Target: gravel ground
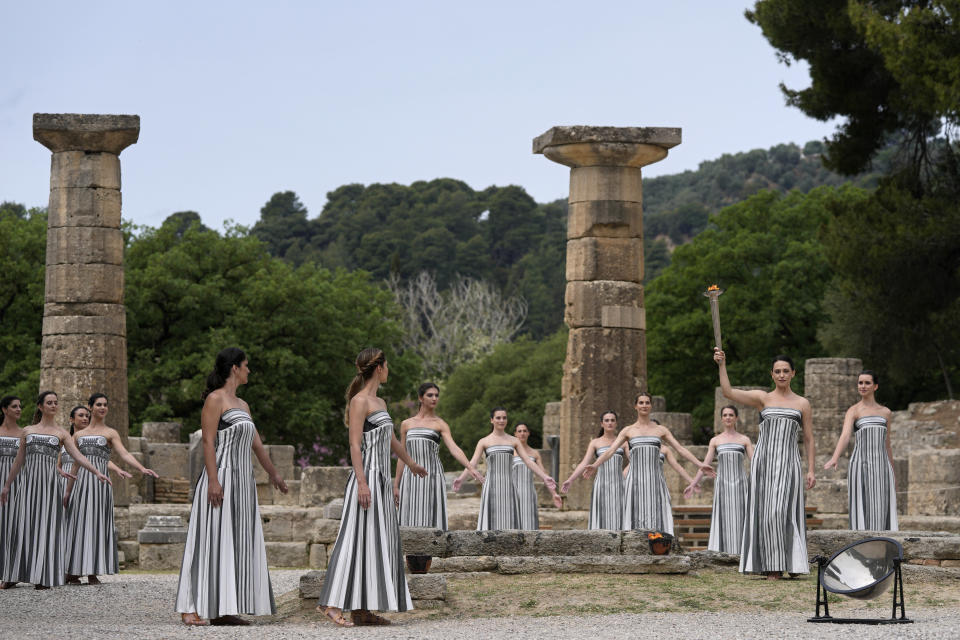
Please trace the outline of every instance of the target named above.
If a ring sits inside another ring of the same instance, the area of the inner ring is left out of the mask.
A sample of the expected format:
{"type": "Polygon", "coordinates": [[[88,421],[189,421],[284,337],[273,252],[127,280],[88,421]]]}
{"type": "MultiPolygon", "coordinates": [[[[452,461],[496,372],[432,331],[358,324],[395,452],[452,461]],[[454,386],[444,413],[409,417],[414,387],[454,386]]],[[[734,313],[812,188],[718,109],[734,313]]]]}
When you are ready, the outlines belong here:
{"type": "MultiPolygon", "coordinates": [[[[514,634],[527,638],[578,638],[603,639],[683,637],[687,639],[760,638],[933,638],[956,639],[960,634],[960,611],[953,608],[907,610],[916,623],[896,626],[816,625],[805,622],[808,614],[786,613],[667,613],[576,616],[482,618],[415,621],[398,614],[394,627],[340,629],[312,614],[256,618],[252,627],[188,628],[180,624],[178,615],[173,611],[177,578],[174,574],[125,574],[105,577],[103,587],[64,587],[38,592],[27,586],[0,593],[0,638],[116,638],[267,639],[342,637],[373,638],[499,638],[514,634]]],[[[295,589],[303,570],[271,571],[275,594],[284,594],[295,589]]],[[[278,596],[289,612],[297,607],[293,597],[278,596]]]]}

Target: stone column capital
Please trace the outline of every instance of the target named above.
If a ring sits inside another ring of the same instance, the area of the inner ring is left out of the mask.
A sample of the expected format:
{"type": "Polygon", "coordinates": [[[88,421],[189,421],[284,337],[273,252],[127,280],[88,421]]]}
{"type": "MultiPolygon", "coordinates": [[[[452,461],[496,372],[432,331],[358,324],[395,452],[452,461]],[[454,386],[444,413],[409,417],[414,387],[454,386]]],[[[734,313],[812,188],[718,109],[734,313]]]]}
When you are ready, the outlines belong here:
{"type": "Polygon", "coordinates": [[[558,163],[574,168],[593,166],[614,166],[639,168],[656,162],[665,158],[669,149],[682,143],[681,128],[656,127],[555,126],[533,140],[533,153],[541,154],[558,163]]]}
{"type": "Polygon", "coordinates": [[[49,114],[35,113],[33,117],[33,131],[34,139],[55,153],[66,151],[104,152],[119,155],[123,149],[137,142],[140,129],[140,117],[136,115],[64,114],[49,114]]]}

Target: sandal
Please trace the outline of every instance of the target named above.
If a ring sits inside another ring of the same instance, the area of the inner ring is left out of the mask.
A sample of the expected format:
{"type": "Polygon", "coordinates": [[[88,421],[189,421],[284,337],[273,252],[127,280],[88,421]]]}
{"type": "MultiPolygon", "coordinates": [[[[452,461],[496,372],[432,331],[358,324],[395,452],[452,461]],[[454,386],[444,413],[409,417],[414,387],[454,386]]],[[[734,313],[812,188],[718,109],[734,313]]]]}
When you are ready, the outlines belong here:
{"type": "Polygon", "coordinates": [[[182,614],[181,620],[183,624],[189,626],[207,626],[211,623],[201,618],[195,613],[182,614]]]}
{"type": "Polygon", "coordinates": [[[316,606],[316,610],[322,613],[326,617],[339,626],[344,627],[351,627],[355,626],[354,623],[345,619],[342,614],[342,610],[338,611],[333,607],[316,606]]]}
{"type": "Polygon", "coordinates": [[[354,624],[364,626],[382,626],[391,625],[391,621],[383,617],[379,616],[368,610],[357,610],[351,612],[351,618],[354,624]]]}
{"type": "Polygon", "coordinates": [[[3,582],[1,583],[0,584],[0,590],[5,590],[13,588],[18,583],[14,582],[3,582]]]}
{"type": "Polygon", "coordinates": [[[780,580],[782,577],[782,571],[771,571],[766,573],[766,580],[780,580]]]}
{"type": "Polygon", "coordinates": [[[37,584],[33,586],[35,590],[47,590],[51,588],[49,586],[45,586],[41,584],[37,584]]]}
{"type": "Polygon", "coordinates": [[[79,576],[71,575],[69,574],[65,576],[65,585],[81,585],[80,581],[79,576]]]}
{"type": "Polygon", "coordinates": [[[234,615],[224,615],[210,620],[210,624],[214,626],[249,626],[250,622],[234,615]]]}
{"type": "MultiPolygon", "coordinates": [[[[99,585],[103,583],[98,579],[96,575],[91,575],[89,576],[88,577],[87,584],[90,585],[99,585]]],[[[78,583],[79,585],[79,580],[78,583]]]]}

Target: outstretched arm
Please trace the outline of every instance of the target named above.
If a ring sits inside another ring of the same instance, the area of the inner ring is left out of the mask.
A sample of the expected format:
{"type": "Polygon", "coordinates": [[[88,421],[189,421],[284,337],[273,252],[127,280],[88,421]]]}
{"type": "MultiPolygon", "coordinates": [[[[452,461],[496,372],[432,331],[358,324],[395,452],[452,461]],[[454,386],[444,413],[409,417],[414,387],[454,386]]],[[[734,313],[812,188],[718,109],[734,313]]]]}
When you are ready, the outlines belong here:
{"type": "Polygon", "coordinates": [[[680,454],[695,465],[709,477],[715,477],[715,472],[711,466],[701,461],[675,439],[671,432],[665,426],[663,436],[667,443],[671,446],[680,454]]]}
{"type": "Polygon", "coordinates": [[[451,431],[448,425],[444,422],[442,422],[440,433],[448,450],[455,459],[479,482],[483,482],[483,475],[479,473],[474,463],[467,459],[462,450],[453,439],[451,431]]]}
{"type": "Polygon", "coordinates": [[[663,449],[668,464],[689,484],[693,484],[693,479],[685,469],[680,465],[675,456],[669,447],[663,449]]]}
{"type": "MultiPolygon", "coordinates": [[[[393,484],[394,499],[399,504],[400,485],[405,465],[403,461],[398,458],[396,466],[395,476],[393,484]]],[[[402,447],[406,450],[406,420],[401,425],[401,433],[400,442],[402,447]]]]}
{"type": "Polygon", "coordinates": [[[616,451],[626,443],[627,439],[626,428],[618,434],[616,439],[607,451],[602,454],[597,460],[592,463],[587,465],[583,472],[583,477],[589,479],[604,462],[614,455],[616,451]]]}
{"type": "Polygon", "coordinates": [[[562,484],[560,489],[561,493],[567,493],[575,480],[580,477],[594,455],[595,446],[592,440],[587,449],[584,457],[568,478],[562,484]]]}
{"type": "Polygon", "coordinates": [[[813,437],[812,412],[809,402],[804,399],[804,406],[802,410],[802,418],[804,445],[807,459],[807,465],[808,469],[806,477],[806,489],[809,490],[815,486],[815,445],[813,437]]]}
{"type": "MultiPolygon", "coordinates": [[[[483,444],[483,438],[476,445],[474,454],[470,461],[471,466],[475,468],[479,461],[484,449],[483,444]]],[[[469,468],[465,468],[461,474],[455,480],[452,486],[454,492],[459,491],[463,481],[469,472],[469,468]]]]}
{"type": "Polygon", "coordinates": [[[725,397],[735,402],[755,407],[761,410],[764,408],[763,403],[765,395],[764,391],[754,390],[746,390],[734,389],[730,382],[726,368],[725,355],[723,351],[714,347],[714,360],[718,364],[719,372],[719,378],[722,392],[725,397]]]}
{"type": "Polygon", "coordinates": [[[254,430],[254,436],[252,445],[253,451],[265,472],[266,472],[273,485],[284,494],[288,493],[288,488],[285,482],[276,469],[269,456],[268,452],[264,446],[257,430],[254,430]]]}
{"type": "MultiPolygon", "coordinates": [[[[699,469],[690,483],[684,490],[684,497],[689,499],[693,493],[699,489],[699,485],[705,472],[701,469],[699,469]]],[[[715,454],[716,446],[715,439],[712,438],[709,443],[707,455],[704,460],[704,464],[709,465],[712,463],[715,454]]]]}
{"type": "Polygon", "coordinates": [[[824,465],[824,470],[833,469],[837,467],[839,459],[847,447],[853,432],[853,428],[855,421],[855,415],[854,408],[850,406],[845,415],[841,433],[833,454],[829,460],[824,465]]]}
{"type": "Polygon", "coordinates": [[[99,472],[96,467],[92,464],[86,456],[79,451],[72,437],[66,432],[62,431],[61,439],[64,447],[74,460],[74,463],[79,465],[93,474],[102,482],[113,485],[109,477],[99,472]]]}
{"type": "Polygon", "coordinates": [[[556,484],[554,479],[547,474],[535,460],[531,460],[535,453],[515,437],[513,445],[523,461],[534,474],[539,477],[550,490],[555,494],[556,484]]]}
{"type": "Polygon", "coordinates": [[[121,459],[129,464],[141,474],[151,476],[155,478],[160,477],[152,470],[144,467],[124,446],[122,440],[117,432],[114,429],[109,438],[111,446],[121,459]]]}

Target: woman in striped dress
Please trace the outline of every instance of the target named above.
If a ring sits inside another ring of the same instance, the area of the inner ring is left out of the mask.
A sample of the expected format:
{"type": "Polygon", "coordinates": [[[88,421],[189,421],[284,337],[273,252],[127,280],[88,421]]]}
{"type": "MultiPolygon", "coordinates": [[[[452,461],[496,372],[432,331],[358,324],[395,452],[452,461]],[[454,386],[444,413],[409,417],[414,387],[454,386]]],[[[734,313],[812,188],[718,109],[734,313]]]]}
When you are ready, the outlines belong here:
{"type": "Polygon", "coordinates": [[[378,387],[388,380],[389,370],[385,355],[380,349],[368,348],[360,352],[355,361],[357,372],[346,393],[347,407],[345,418],[348,428],[352,469],[346,485],[340,528],[328,565],[317,609],[339,626],[370,625],[385,625],[391,622],[371,611],[406,611],[412,608],[403,562],[398,520],[391,485],[390,455],[391,451],[419,478],[427,477],[427,470],[409,456],[394,433],[394,426],[384,401],[377,396],[378,387]],[[341,613],[345,610],[351,610],[351,621],[346,620],[341,613]]]}
{"type": "Polygon", "coordinates": [[[288,488],[275,468],[253,422],[248,404],[237,396],[238,387],[247,383],[250,372],[247,357],[240,348],[230,347],[218,353],[213,371],[208,375],[201,414],[202,447],[204,464],[196,485],[180,573],[175,607],[184,624],[192,626],[216,625],[248,625],[238,614],[265,615],[277,613],[268,570],[262,523],[257,498],[256,482],[250,454],[252,450],[274,486],[284,494],[288,488]]]}
{"type": "MultiPolygon", "coordinates": [[[[94,482],[93,476],[84,470],[79,470],[75,478],[68,481],[63,500],[64,505],[67,509],[66,550],[66,582],[76,584],[80,575],[87,575],[87,584],[101,584],[96,575],[117,574],[119,566],[114,518],[113,486],[94,482]]],[[[88,402],[93,418],[89,425],[76,430],[73,437],[78,449],[86,455],[103,474],[108,474],[111,466],[110,458],[112,451],[142,474],[157,478],[157,473],[144,467],[127,451],[118,432],[104,423],[108,408],[108,398],[102,392],[91,395],[88,402]]]]}
{"type": "MultiPolygon", "coordinates": [[[[531,468],[527,466],[519,455],[514,455],[512,462],[511,475],[518,498],[521,530],[539,530],[538,497],[531,468]]],[[[530,431],[529,427],[526,423],[520,422],[515,427],[514,436],[531,451],[530,459],[546,475],[539,452],[529,447],[528,442],[530,431]]],[[[562,507],[562,499],[554,488],[550,490],[555,507],[559,509],[562,507]]]]}
{"type": "Polygon", "coordinates": [[[734,402],[759,408],[761,417],[760,432],[751,464],[747,510],[741,547],[740,572],[745,573],[763,573],[770,579],[779,579],[785,570],[792,575],[809,572],[806,542],[804,504],[804,485],[808,491],[815,485],[814,460],[815,455],[810,404],[805,398],[794,393],[790,386],[795,374],[793,362],[788,356],[778,355],[773,360],[771,374],[775,387],[771,392],[735,389],[730,384],[723,351],[715,348],[714,359],[718,364],[721,387],[723,395],[734,402]],[[808,470],[805,479],[802,472],[797,439],[802,428],[808,470]]]}
{"type": "MultiPolygon", "coordinates": [[[[725,429],[710,440],[705,462],[709,464],[717,457],[717,477],[714,484],[713,504],[708,545],[708,550],[735,554],[740,554],[747,502],[748,482],[743,462],[753,459],[753,446],[748,436],[737,432],[738,409],[733,405],[726,405],[721,410],[721,422],[725,429]]],[[[687,498],[698,489],[702,476],[699,472],[683,493],[687,498]]]]}
{"type": "Polygon", "coordinates": [[[670,445],[685,458],[709,475],[713,475],[713,469],[699,460],[675,439],[668,428],[651,421],[652,395],[642,391],[636,398],[637,421],[621,430],[612,446],[585,470],[584,476],[590,478],[623,444],[629,444],[629,466],[626,478],[622,525],[624,529],[639,529],[671,533],[673,524],[669,498],[660,457],[661,444],[665,442],[670,445]]]}
{"type": "Polygon", "coordinates": [[[875,398],[878,382],[876,374],[868,369],[859,374],[857,387],[861,400],[847,410],[840,438],[832,457],[824,466],[824,470],[835,469],[853,434],[855,438],[854,450],[850,458],[848,473],[849,520],[851,530],[897,531],[896,486],[893,468],[893,459],[889,428],[891,412],[888,408],[878,403],[875,398]]]}
{"type": "Polygon", "coordinates": [[[0,494],[0,505],[7,502],[13,481],[23,471],[14,500],[15,521],[2,578],[4,583],[17,582],[33,583],[38,590],[64,584],[64,558],[62,492],[58,481],[57,460],[62,443],[77,465],[89,471],[101,482],[110,483],[109,478],[98,470],[77,448],[67,432],[55,424],[58,402],[57,394],[45,390],[39,397],[33,425],[23,430],[17,455],[0,494]]]}
{"type": "MultiPolygon", "coordinates": [[[[22,402],[17,396],[4,396],[0,402],[0,409],[4,418],[0,426],[0,487],[4,484],[11,469],[19,449],[22,431],[18,424],[22,411],[22,402]]],[[[0,576],[4,575],[7,554],[13,530],[15,520],[14,513],[14,506],[10,501],[0,506],[0,576]]],[[[5,582],[0,585],[0,589],[6,589],[15,586],[13,582],[5,582]]],[[[17,488],[15,484],[12,489],[12,494],[16,494],[17,488]]]]}
{"type": "MultiPolygon", "coordinates": [[[[477,527],[477,531],[492,530],[519,529],[521,523],[519,498],[513,480],[513,457],[519,456],[524,464],[553,492],[556,488],[556,482],[533,462],[533,453],[521,441],[505,432],[508,420],[506,408],[496,407],[491,412],[492,433],[478,440],[471,463],[475,465],[479,462],[481,455],[486,455],[486,475],[481,495],[481,503],[477,527]]],[[[454,482],[454,490],[458,490],[466,471],[454,482]]]]}
{"type": "MultiPolygon", "coordinates": [[[[613,455],[599,468],[592,487],[588,529],[621,530],[624,495],[624,459],[629,456],[628,448],[624,445],[614,451],[613,455]]],[[[580,477],[591,462],[605,453],[613,444],[617,437],[618,419],[616,412],[608,411],[601,416],[601,425],[597,437],[590,441],[583,459],[561,486],[561,493],[568,493],[574,481],[580,477]]]]}
{"type": "Polygon", "coordinates": [[[400,442],[411,458],[428,470],[427,476],[422,478],[412,473],[402,460],[398,459],[394,484],[394,493],[399,509],[400,527],[430,527],[444,530],[448,529],[445,479],[444,472],[439,456],[439,445],[442,440],[455,459],[463,465],[478,482],[483,482],[483,477],[470,462],[454,441],[449,426],[435,412],[439,397],[439,389],[435,383],[427,382],[418,388],[419,405],[418,414],[400,423],[400,442]]]}
{"type": "MultiPolygon", "coordinates": [[[[81,430],[89,425],[91,415],[89,410],[86,406],[78,405],[72,409],[69,415],[70,426],[69,433],[72,437],[76,431],[81,430]]],[[[73,460],[62,445],[58,462],[58,467],[60,474],[59,481],[61,485],[61,489],[66,496],[67,483],[73,473],[73,460]]],[[[65,499],[64,504],[65,510],[68,510],[68,505],[65,499]]],[[[65,511],[65,520],[68,516],[68,511],[65,511]]],[[[72,583],[68,578],[67,583],[72,583]]]]}

